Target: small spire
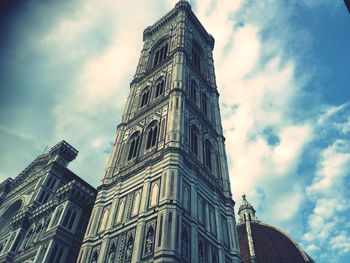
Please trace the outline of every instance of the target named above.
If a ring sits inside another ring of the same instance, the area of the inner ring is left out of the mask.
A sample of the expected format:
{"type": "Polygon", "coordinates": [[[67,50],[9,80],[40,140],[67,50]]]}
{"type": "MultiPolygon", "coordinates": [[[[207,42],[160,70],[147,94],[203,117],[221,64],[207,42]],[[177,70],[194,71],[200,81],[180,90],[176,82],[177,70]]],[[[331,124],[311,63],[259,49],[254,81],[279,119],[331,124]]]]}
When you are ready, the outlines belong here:
{"type": "Polygon", "coordinates": [[[255,215],[255,210],[253,206],[248,202],[246,198],[246,194],[245,193],[242,195],[242,199],[243,199],[238,211],[239,219],[240,223],[243,223],[248,221],[253,222],[258,222],[258,220],[256,216],[255,215]]]}

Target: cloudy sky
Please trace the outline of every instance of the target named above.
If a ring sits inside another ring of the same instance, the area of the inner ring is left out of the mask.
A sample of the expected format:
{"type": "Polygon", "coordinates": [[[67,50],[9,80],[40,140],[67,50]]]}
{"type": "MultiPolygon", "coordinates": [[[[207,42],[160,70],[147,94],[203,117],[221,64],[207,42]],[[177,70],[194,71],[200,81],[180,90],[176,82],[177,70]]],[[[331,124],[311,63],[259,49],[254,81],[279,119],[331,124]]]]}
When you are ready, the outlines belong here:
{"type": "MultiPolygon", "coordinates": [[[[341,0],[191,0],[193,9],[206,28],[216,39],[214,54],[218,86],[229,160],[230,174],[234,198],[239,204],[242,193],[246,193],[250,202],[254,204],[259,218],[265,222],[280,227],[290,234],[317,262],[350,262],[350,179],[350,15],[341,0]]],[[[94,186],[98,186],[110,151],[142,46],[142,32],[145,27],[152,24],[175,5],[176,0],[85,0],[71,0],[51,1],[30,0],[26,1],[3,1],[0,5],[0,180],[15,176],[39,154],[64,138],[80,151],[78,158],[70,165],[71,169],[94,186]]]]}

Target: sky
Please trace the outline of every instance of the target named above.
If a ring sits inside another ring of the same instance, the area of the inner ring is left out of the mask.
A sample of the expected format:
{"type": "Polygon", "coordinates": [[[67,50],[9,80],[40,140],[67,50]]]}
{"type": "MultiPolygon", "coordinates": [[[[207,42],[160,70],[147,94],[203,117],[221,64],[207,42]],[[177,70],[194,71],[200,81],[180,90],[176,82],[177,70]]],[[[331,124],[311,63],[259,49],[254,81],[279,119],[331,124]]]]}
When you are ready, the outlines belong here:
{"type": "MultiPolygon", "coordinates": [[[[214,58],[233,196],[238,208],[243,192],[254,206],[261,221],[282,228],[317,262],[350,262],[350,114],[350,14],[341,0],[191,0],[192,8],[209,33],[215,37],[214,58]]],[[[96,187],[99,185],[126,99],[142,47],[142,31],[175,6],[176,0],[131,0],[127,1],[99,0],[72,0],[50,1],[28,0],[24,1],[1,1],[0,9],[0,181],[16,176],[37,156],[63,139],[79,150],[79,156],[69,165],[70,169],[96,187]]]]}

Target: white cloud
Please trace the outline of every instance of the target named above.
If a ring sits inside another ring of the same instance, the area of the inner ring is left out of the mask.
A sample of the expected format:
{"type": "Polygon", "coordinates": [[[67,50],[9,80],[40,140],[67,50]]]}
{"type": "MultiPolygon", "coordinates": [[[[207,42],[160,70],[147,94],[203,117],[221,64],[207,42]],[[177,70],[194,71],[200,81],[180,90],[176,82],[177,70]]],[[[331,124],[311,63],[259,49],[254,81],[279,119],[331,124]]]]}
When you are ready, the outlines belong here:
{"type": "Polygon", "coordinates": [[[320,161],[318,165],[318,169],[312,185],[307,189],[309,194],[314,194],[329,195],[336,194],[340,191],[338,187],[342,185],[342,181],[343,177],[349,174],[350,170],[350,141],[336,140],[333,144],[324,150],[321,155],[320,161]]]}

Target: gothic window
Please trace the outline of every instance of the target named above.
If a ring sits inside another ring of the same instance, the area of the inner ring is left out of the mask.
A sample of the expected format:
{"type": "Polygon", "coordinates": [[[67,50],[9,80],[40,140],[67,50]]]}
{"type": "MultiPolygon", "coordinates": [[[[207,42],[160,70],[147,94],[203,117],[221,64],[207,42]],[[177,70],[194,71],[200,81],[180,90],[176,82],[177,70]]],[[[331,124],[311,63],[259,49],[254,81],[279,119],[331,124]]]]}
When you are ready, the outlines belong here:
{"type": "Polygon", "coordinates": [[[116,252],[116,248],[115,241],[113,241],[109,249],[107,257],[107,263],[113,263],[114,261],[116,252]]]}
{"type": "Polygon", "coordinates": [[[197,101],[197,89],[198,91],[197,85],[195,81],[191,81],[190,88],[190,98],[195,104],[197,101]]]}
{"type": "Polygon", "coordinates": [[[160,223],[158,235],[158,248],[161,244],[162,239],[163,223],[163,214],[161,214],[160,219],[160,223]]]}
{"type": "Polygon", "coordinates": [[[128,240],[126,247],[125,255],[124,258],[126,262],[132,261],[131,260],[133,251],[134,239],[132,235],[131,235],[128,240]]]}
{"type": "Polygon", "coordinates": [[[109,216],[110,209],[108,208],[110,207],[108,207],[104,209],[101,220],[99,231],[100,232],[104,231],[106,228],[109,216]]]}
{"type": "Polygon", "coordinates": [[[154,121],[147,127],[146,132],[147,139],[146,144],[146,150],[147,150],[155,146],[157,141],[158,135],[158,122],[156,121],[154,121]]]}
{"type": "Polygon", "coordinates": [[[77,213],[75,210],[71,215],[70,219],[69,219],[67,228],[71,230],[75,221],[77,214],[77,213]]]}
{"type": "Polygon", "coordinates": [[[139,147],[140,145],[141,135],[139,131],[137,131],[130,137],[129,144],[129,149],[128,156],[128,160],[130,160],[136,157],[138,153],[139,147]]]}
{"type": "Polygon", "coordinates": [[[216,176],[219,178],[221,178],[220,165],[219,157],[218,154],[215,154],[216,166],[216,176]]]}
{"type": "Polygon", "coordinates": [[[124,211],[126,199],[125,197],[121,199],[120,199],[117,213],[117,217],[116,222],[117,224],[121,222],[122,222],[124,211]]]}
{"type": "Polygon", "coordinates": [[[23,242],[23,248],[25,248],[29,246],[31,242],[32,236],[33,236],[35,227],[33,225],[28,231],[26,234],[26,235],[23,242]]]}
{"type": "Polygon", "coordinates": [[[146,87],[141,93],[141,101],[140,108],[141,108],[148,104],[150,96],[150,91],[149,87],[146,87]]]}
{"type": "Polygon", "coordinates": [[[93,263],[97,263],[99,255],[99,253],[98,249],[94,249],[92,253],[91,260],[90,262],[93,263]]]}
{"type": "Polygon", "coordinates": [[[165,85],[165,81],[166,80],[162,79],[161,80],[157,82],[156,87],[155,94],[155,98],[156,98],[163,94],[165,85]]]}
{"type": "Polygon", "coordinates": [[[205,206],[204,201],[202,197],[198,196],[198,220],[201,224],[205,224],[205,206]]]}
{"type": "Polygon", "coordinates": [[[56,257],[58,248],[56,244],[53,248],[53,249],[50,256],[50,262],[54,262],[55,258],[56,257]]]}
{"type": "Polygon", "coordinates": [[[72,210],[69,208],[66,214],[63,222],[63,226],[66,227],[67,227],[67,225],[72,213],[72,210]]]}
{"type": "Polygon", "coordinates": [[[208,100],[206,95],[204,94],[202,94],[202,101],[201,105],[202,107],[202,111],[204,114],[204,115],[208,117],[208,100]]]}
{"type": "Polygon", "coordinates": [[[184,182],[183,191],[183,203],[184,207],[187,212],[190,212],[190,199],[191,201],[190,197],[191,195],[190,186],[186,183],[184,182]]]}
{"type": "Polygon", "coordinates": [[[168,44],[169,43],[165,42],[157,48],[154,54],[153,67],[157,66],[159,64],[163,61],[164,61],[167,56],[168,50],[168,44]]]}
{"type": "Polygon", "coordinates": [[[222,232],[223,240],[225,245],[228,246],[229,246],[229,241],[228,230],[228,226],[226,218],[222,215],[221,214],[221,218],[222,232]]]}
{"type": "Polygon", "coordinates": [[[204,262],[202,263],[208,262],[207,257],[207,250],[205,246],[205,242],[203,238],[200,236],[199,235],[198,242],[198,262],[204,262]]]}
{"type": "Polygon", "coordinates": [[[190,134],[191,134],[190,143],[190,148],[191,152],[198,156],[198,138],[199,132],[196,126],[195,125],[191,125],[191,129],[190,134]]]}
{"type": "Polygon", "coordinates": [[[166,243],[169,247],[171,242],[172,236],[172,231],[173,217],[173,213],[171,212],[170,211],[168,217],[167,232],[167,236],[166,243]]]}
{"type": "Polygon", "coordinates": [[[189,259],[190,253],[189,233],[187,226],[183,225],[182,229],[181,238],[181,256],[185,259],[189,259]]]}
{"type": "Polygon", "coordinates": [[[202,50],[200,46],[197,42],[193,40],[192,43],[192,64],[195,70],[197,70],[200,74],[201,72],[201,59],[203,51],[202,50]]]}
{"type": "Polygon", "coordinates": [[[134,216],[138,214],[139,212],[140,203],[141,199],[141,191],[137,191],[135,195],[134,196],[133,205],[132,212],[132,216],[134,216]]]}
{"type": "Polygon", "coordinates": [[[212,146],[209,140],[207,138],[205,141],[204,148],[204,152],[205,166],[211,170],[212,170],[212,156],[211,158],[212,152],[212,146]]]}
{"type": "Polygon", "coordinates": [[[39,238],[39,236],[41,232],[43,226],[41,222],[40,224],[38,224],[35,230],[33,237],[33,243],[37,242],[37,241],[39,238]]]}
{"type": "Polygon", "coordinates": [[[209,207],[209,214],[210,226],[210,230],[215,236],[216,234],[216,227],[215,212],[214,207],[210,206],[209,207]]]}
{"type": "Polygon", "coordinates": [[[150,194],[149,203],[149,208],[151,208],[157,205],[158,204],[159,188],[159,181],[156,181],[151,184],[150,194]]]}
{"type": "Polygon", "coordinates": [[[217,263],[219,262],[218,257],[218,252],[216,248],[212,247],[211,249],[212,253],[212,263],[217,263]]]}
{"type": "Polygon", "coordinates": [[[144,255],[147,256],[153,253],[154,247],[155,232],[153,227],[152,225],[148,227],[145,238],[144,247],[144,255]]]}

